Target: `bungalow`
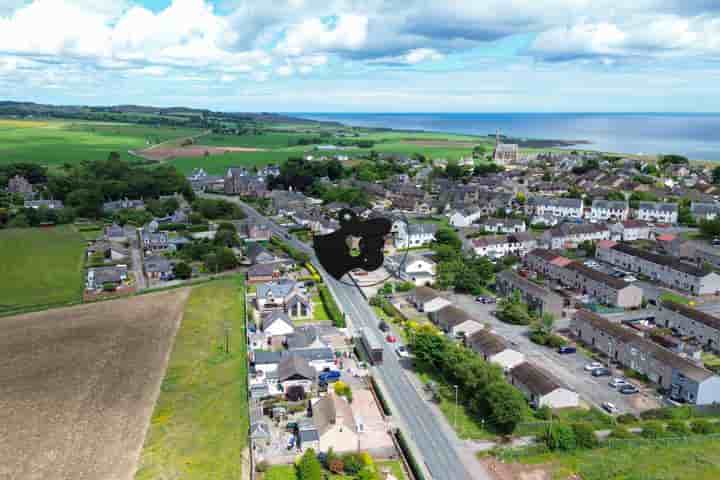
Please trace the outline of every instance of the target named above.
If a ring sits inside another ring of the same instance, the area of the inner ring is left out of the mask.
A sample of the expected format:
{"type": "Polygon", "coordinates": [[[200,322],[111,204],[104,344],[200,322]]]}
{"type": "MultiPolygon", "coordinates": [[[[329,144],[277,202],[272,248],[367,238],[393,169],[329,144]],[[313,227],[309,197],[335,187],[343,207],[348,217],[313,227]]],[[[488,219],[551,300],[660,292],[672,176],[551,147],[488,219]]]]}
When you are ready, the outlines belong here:
{"type": "Polygon", "coordinates": [[[355,420],[351,404],[344,398],[333,393],[329,393],[312,404],[312,417],[319,435],[319,452],[326,452],[331,449],[336,452],[341,453],[353,452],[357,451],[360,438],[358,430],[359,422],[355,420]]]}
{"type": "Polygon", "coordinates": [[[304,325],[295,329],[293,333],[287,336],[285,340],[285,344],[288,350],[313,349],[319,349],[328,348],[328,344],[323,341],[320,336],[318,327],[314,325],[304,325]]]}
{"type": "Polygon", "coordinates": [[[516,367],[525,361],[525,354],[509,348],[503,338],[488,330],[480,330],[475,333],[467,337],[465,342],[467,347],[479,354],[484,360],[500,366],[506,372],[516,367]]]}
{"type": "Polygon", "coordinates": [[[530,363],[526,361],[516,366],[509,371],[508,376],[510,383],[519,389],[526,397],[531,405],[535,408],[546,406],[554,409],[575,407],[579,407],[579,395],[575,392],[563,386],[559,380],[547,371],[536,365],[530,363]]]}
{"type": "Polygon", "coordinates": [[[420,312],[433,313],[451,304],[451,302],[444,298],[434,289],[424,286],[419,286],[408,296],[408,301],[420,312]]]}
{"type": "Polygon", "coordinates": [[[467,338],[479,331],[484,329],[484,326],[479,322],[473,319],[470,319],[463,322],[452,327],[449,332],[453,337],[458,338],[467,338]]]}
{"type": "Polygon", "coordinates": [[[444,332],[449,333],[456,326],[468,320],[474,320],[467,312],[453,305],[450,305],[429,314],[431,321],[440,327],[444,332]]]}
{"type": "Polygon", "coordinates": [[[89,290],[115,289],[121,285],[127,278],[127,267],[123,266],[108,266],[106,267],[98,267],[88,269],[86,280],[86,289],[89,290]]]}
{"type": "Polygon", "coordinates": [[[672,256],[658,254],[636,248],[624,243],[619,243],[609,241],[597,243],[596,255],[598,259],[629,271],[642,274],[668,286],[689,292],[696,295],[714,294],[720,291],[720,275],[711,271],[706,271],[693,265],[685,263],[672,256]]]}
{"type": "Polygon", "coordinates": [[[593,200],[589,217],[591,220],[598,221],[608,221],[606,220],[622,221],[627,220],[629,213],[629,206],[627,201],[593,200]]]}
{"type": "Polygon", "coordinates": [[[249,267],[246,273],[248,283],[257,283],[270,282],[280,278],[280,263],[262,263],[260,264],[256,264],[249,267]]]}
{"type": "Polygon", "coordinates": [[[314,348],[304,348],[289,350],[288,353],[293,356],[297,356],[303,358],[317,373],[330,370],[335,370],[338,368],[335,364],[335,356],[331,348],[324,346],[326,347],[314,348]]]}
{"type": "Polygon", "coordinates": [[[672,224],[677,223],[678,217],[678,205],[674,203],[650,202],[639,202],[636,217],[640,220],[651,222],[672,223],[672,224]]]}
{"type": "Polygon", "coordinates": [[[294,354],[290,354],[282,357],[277,367],[277,376],[278,382],[282,389],[287,394],[294,388],[298,388],[302,389],[303,395],[309,393],[314,385],[317,375],[316,371],[305,358],[294,354]]]}
{"type": "Polygon", "coordinates": [[[288,316],[288,315],[281,311],[273,311],[262,316],[262,329],[265,334],[270,337],[279,337],[283,338],[294,333],[294,327],[292,321],[288,316]]]}
{"type": "Polygon", "coordinates": [[[571,328],[580,341],[598,350],[621,365],[649,378],[653,382],[658,384],[675,400],[700,405],[716,403],[720,402],[720,378],[708,370],[697,365],[688,359],[680,356],[636,334],[631,330],[587,310],[578,310],[572,323],[571,328]]]}

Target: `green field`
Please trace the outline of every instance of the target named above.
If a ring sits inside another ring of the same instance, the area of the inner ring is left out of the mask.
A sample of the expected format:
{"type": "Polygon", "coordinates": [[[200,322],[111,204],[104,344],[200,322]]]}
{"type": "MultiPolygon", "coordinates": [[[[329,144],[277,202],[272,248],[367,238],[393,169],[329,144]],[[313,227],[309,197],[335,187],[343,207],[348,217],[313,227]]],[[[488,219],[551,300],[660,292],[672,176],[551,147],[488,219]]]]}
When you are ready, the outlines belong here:
{"type": "Polygon", "coordinates": [[[273,149],[284,148],[296,145],[298,139],[310,137],[309,135],[269,131],[260,135],[245,134],[243,135],[232,135],[210,134],[203,136],[197,143],[210,146],[229,146],[244,147],[267,148],[273,149]]]}
{"type": "Polygon", "coordinates": [[[83,287],[82,278],[82,269],[85,241],[72,225],[46,229],[10,229],[0,230],[0,262],[2,274],[0,278],[0,314],[10,313],[14,310],[34,305],[49,305],[80,301],[83,287]]]}
{"type": "Polygon", "coordinates": [[[720,439],[700,439],[686,442],[675,440],[669,443],[659,442],[649,445],[638,445],[630,447],[613,449],[603,448],[592,450],[581,450],[573,453],[561,454],[547,454],[524,458],[523,463],[550,463],[554,479],[581,478],[585,480],[714,480],[720,478],[720,439]]]}
{"type": "Polygon", "coordinates": [[[98,160],[105,159],[111,151],[117,151],[125,159],[133,158],[127,154],[127,150],[144,148],[148,146],[148,142],[155,143],[196,134],[201,130],[191,128],[161,127],[116,123],[68,121],[20,121],[0,119],[0,164],[19,162],[29,162],[55,166],[87,160],[98,160]]]}
{"type": "Polygon", "coordinates": [[[241,452],[247,446],[248,426],[248,406],[247,402],[245,334],[243,320],[243,286],[241,277],[218,281],[194,288],[187,303],[183,319],[175,340],[173,349],[142,452],[136,476],[137,480],[171,478],[187,480],[216,478],[241,479],[241,452]],[[224,352],[225,320],[230,326],[230,354],[224,352]]]}

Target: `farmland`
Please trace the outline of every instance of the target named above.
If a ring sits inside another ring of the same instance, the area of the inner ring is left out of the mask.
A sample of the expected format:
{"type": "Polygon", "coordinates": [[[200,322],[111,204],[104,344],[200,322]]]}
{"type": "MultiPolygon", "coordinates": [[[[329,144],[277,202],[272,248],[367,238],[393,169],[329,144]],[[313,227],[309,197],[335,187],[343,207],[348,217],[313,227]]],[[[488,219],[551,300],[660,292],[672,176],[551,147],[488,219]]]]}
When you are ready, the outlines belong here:
{"type": "Polygon", "coordinates": [[[188,295],[187,288],[169,292],[141,296],[0,319],[0,384],[2,388],[0,401],[0,478],[77,480],[115,479],[130,480],[135,472],[138,456],[166,366],[167,356],[188,295]]]}
{"type": "Polygon", "coordinates": [[[82,293],[81,269],[85,243],[81,234],[70,225],[49,229],[10,229],[0,230],[0,263],[3,273],[0,277],[0,290],[2,294],[0,301],[0,314],[6,313],[33,305],[47,305],[79,301],[82,293]]]}
{"type": "Polygon", "coordinates": [[[186,480],[211,478],[240,479],[242,468],[241,453],[247,444],[248,420],[245,338],[242,298],[242,278],[214,282],[194,288],[186,306],[181,326],[178,332],[142,452],[136,479],[182,478],[186,480]],[[230,353],[225,352],[225,321],[228,327],[230,353]]]}
{"type": "Polygon", "coordinates": [[[34,121],[0,120],[0,163],[28,162],[55,166],[87,160],[106,159],[110,151],[117,151],[125,159],[131,158],[126,152],[132,149],[142,149],[147,145],[197,134],[202,130],[179,127],[161,127],[116,123],[70,121],[34,121]]]}

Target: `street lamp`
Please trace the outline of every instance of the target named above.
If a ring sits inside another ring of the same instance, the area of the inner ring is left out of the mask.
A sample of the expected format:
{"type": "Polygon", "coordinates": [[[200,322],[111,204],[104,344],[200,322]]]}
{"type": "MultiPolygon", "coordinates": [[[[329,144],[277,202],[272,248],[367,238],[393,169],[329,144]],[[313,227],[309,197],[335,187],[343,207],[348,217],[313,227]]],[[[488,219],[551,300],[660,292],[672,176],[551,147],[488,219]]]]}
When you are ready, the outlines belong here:
{"type": "Polygon", "coordinates": [[[454,427],[457,432],[457,422],[458,402],[458,385],[454,385],[455,393],[455,401],[454,422],[454,427]]]}

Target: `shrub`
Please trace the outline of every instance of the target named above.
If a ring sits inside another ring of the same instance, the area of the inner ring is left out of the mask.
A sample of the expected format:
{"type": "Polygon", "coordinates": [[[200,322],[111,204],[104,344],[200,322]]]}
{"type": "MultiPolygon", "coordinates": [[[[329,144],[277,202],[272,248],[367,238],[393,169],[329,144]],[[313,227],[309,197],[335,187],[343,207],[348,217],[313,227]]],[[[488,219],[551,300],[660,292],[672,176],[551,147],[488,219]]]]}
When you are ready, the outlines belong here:
{"type": "Polygon", "coordinates": [[[332,321],[334,326],[338,328],[345,328],[345,319],[342,313],[339,309],[327,286],[319,284],[318,289],[320,297],[328,314],[332,321]]]}
{"type": "Polygon", "coordinates": [[[618,423],[625,424],[630,424],[635,423],[638,421],[638,417],[631,413],[626,413],[619,415],[616,419],[618,423]]]}
{"type": "Polygon", "coordinates": [[[323,473],[322,472],[322,467],[313,449],[308,449],[300,459],[297,467],[299,480],[322,480],[323,473]]]}
{"type": "Polygon", "coordinates": [[[331,472],[339,475],[343,473],[345,468],[344,463],[342,459],[335,457],[337,458],[334,458],[328,462],[328,470],[331,472]]]}
{"type": "Polygon", "coordinates": [[[557,335],[552,334],[548,336],[546,345],[551,348],[557,349],[558,348],[567,344],[567,342],[564,338],[557,335]]]}
{"type": "Polygon", "coordinates": [[[691,422],[690,428],[692,433],[699,434],[712,434],[715,430],[714,425],[706,419],[701,419],[691,422]]]}
{"type": "Polygon", "coordinates": [[[553,416],[553,413],[551,408],[548,405],[544,405],[542,406],[536,410],[535,415],[538,419],[545,420],[551,420],[553,416]]]}
{"type": "Polygon", "coordinates": [[[642,431],[641,436],[645,438],[654,439],[662,437],[665,433],[664,427],[661,422],[653,421],[648,421],[642,425],[642,431]]]}
{"type": "Polygon", "coordinates": [[[576,440],[577,447],[589,449],[597,447],[599,443],[594,431],[594,430],[590,424],[582,422],[583,423],[576,423],[571,426],[576,440]]]}
{"type": "Polygon", "coordinates": [[[356,475],[363,467],[363,463],[361,458],[359,454],[355,453],[347,453],[341,457],[344,464],[344,469],[345,473],[352,475],[356,475]]]}
{"type": "Polygon", "coordinates": [[[550,450],[562,450],[567,451],[574,450],[577,446],[575,435],[573,428],[568,425],[560,423],[555,423],[547,427],[544,435],[543,440],[550,450]]]}
{"type": "Polygon", "coordinates": [[[668,423],[667,428],[668,433],[670,433],[674,436],[686,436],[691,433],[690,429],[687,424],[685,420],[673,420],[668,423]]]}
{"type": "Polygon", "coordinates": [[[626,427],[619,424],[611,433],[609,437],[617,439],[629,439],[634,438],[637,436],[626,427]]]}
{"type": "Polygon", "coordinates": [[[256,471],[261,473],[265,472],[269,469],[269,465],[267,461],[264,460],[256,464],[256,471]]]}
{"type": "Polygon", "coordinates": [[[192,270],[191,266],[184,262],[180,262],[174,266],[174,270],[175,276],[181,279],[189,279],[192,275],[192,270]]]}

